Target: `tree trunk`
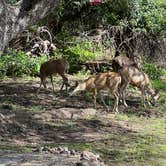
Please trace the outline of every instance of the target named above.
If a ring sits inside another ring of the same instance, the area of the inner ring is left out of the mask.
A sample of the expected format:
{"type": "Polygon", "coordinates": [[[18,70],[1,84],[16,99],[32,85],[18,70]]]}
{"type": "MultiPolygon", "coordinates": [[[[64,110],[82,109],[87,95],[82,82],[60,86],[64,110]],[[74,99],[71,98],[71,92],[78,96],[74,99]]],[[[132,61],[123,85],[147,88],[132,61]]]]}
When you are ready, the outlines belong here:
{"type": "Polygon", "coordinates": [[[46,16],[49,13],[60,3],[60,0],[20,0],[17,4],[13,5],[11,5],[7,4],[5,0],[0,0],[0,53],[7,47],[10,40],[14,38],[29,26],[35,23],[46,16]]]}

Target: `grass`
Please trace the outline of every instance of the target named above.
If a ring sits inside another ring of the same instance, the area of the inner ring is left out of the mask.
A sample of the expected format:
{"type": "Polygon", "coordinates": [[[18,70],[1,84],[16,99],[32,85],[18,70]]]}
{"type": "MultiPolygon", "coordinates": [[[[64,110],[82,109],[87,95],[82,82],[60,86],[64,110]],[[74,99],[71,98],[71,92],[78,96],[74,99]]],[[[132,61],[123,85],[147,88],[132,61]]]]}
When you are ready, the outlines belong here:
{"type": "Polygon", "coordinates": [[[11,151],[19,153],[24,153],[22,152],[27,153],[33,152],[32,151],[33,147],[29,146],[20,146],[3,144],[5,145],[0,144],[0,150],[3,151],[11,151]]]}
{"type": "MultiPolygon", "coordinates": [[[[88,117],[82,120],[87,123],[81,123],[81,120],[60,120],[56,119],[50,122],[46,122],[52,127],[56,128],[60,128],[62,132],[70,133],[80,132],[84,132],[84,130],[81,131],[82,127],[80,124],[85,125],[90,121],[90,128],[94,130],[93,125],[94,124],[100,125],[95,128],[95,132],[101,132],[102,129],[103,136],[102,139],[97,139],[93,141],[84,140],[79,142],[66,142],[63,140],[59,143],[49,143],[45,144],[43,143],[39,143],[35,146],[50,146],[48,147],[66,146],[70,149],[81,150],[79,151],[88,150],[100,154],[101,158],[109,165],[124,166],[166,166],[166,120],[164,116],[166,112],[166,83],[158,80],[152,82],[154,88],[160,89],[160,97],[158,107],[149,108],[151,109],[151,111],[163,113],[163,116],[158,117],[152,116],[154,117],[139,116],[135,114],[130,110],[132,107],[127,108],[130,109],[124,113],[117,114],[112,117],[95,117],[95,119],[92,117],[88,117]],[[95,122],[99,120],[100,123],[95,122]]],[[[6,98],[6,101],[1,100],[0,109],[28,111],[32,112],[47,111],[39,106],[23,107],[25,106],[15,105],[13,104],[10,98],[6,98]]],[[[0,146],[0,150],[4,151],[7,150],[18,152],[32,152],[33,147],[29,146],[16,146],[7,144],[1,145],[0,146]]],[[[87,94],[85,94],[86,101],[90,101],[91,97],[87,94]]],[[[141,112],[142,110],[138,110],[141,112]]]]}
{"type": "MultiPolygon", "coordinates": [[[[91,151],[95,153],[100,154],[101,158],[109,165],[114,165],[123,166],[127,165],[138,166],[142,165],[145,166],[165,166],[166,160],[166,119],[162,118],[151,118],[139,117],[135,115],[118,114],[112,119],[104,119],[104,124],[108,124],[107,120],[112,121],[117,125],[116,132],[111,131],[111,126],[110,129],[110,133],[107,132],[102,140],[98,140],[90,142],[86,141],[82,142],[73,142],[63,143],[57,144],[55,141],[55,144],[38,144],[37,147],[44,146],[54,147],[61,146],[66,146],[70,149],[73,149],[81,151],[86,150],[91,151]],[[125,128],[120,130],[118,126],[120,125],[124,128],[123,123],[128,123],[131,131],[127,131],[125,128]]],[[[52,126],[65,128],[66,132],[70,131],[77,132],[77,127],[80,121],[68,121],[61,120],[51,124],[52,126]],[[58,123],[57,125],[54,123],[58,123]]],[[[19,146],[1,145],[0,148],[2,150],[10,150],[20,152],[32,152],[32,146],[19,146]]],[[[107,130],[103,126],[102,131],[107,130]]]]}
{"type": "Polygon", "coordinates": [[[166,82],[164,81],[158,80],[154,80],[152,81],[152,85],[155,89],[159,89],[160,91],[160,95],[159,102],[162,106],[163,104],[163,106],[166,112],[166,82]]]}
{"type": "Polygon", "coordinates": [[[153,80],[152,82],[152,86],[156,89],[160,89],[161,91],[165,91],[166,93],[166,82],[165,81],[157,80],[153,80]]]}
{"type": "MultiPolygon", "coordinates": [[[[135,137],[128,137],[128,135],[111,135],[109,140],[113,143],[111,144],[112,143],[105,145],[101,144],[99,149],[96,150],[101,153],[102,156],[108,164],[114,163],[118,165],[124,165],[127,163],[130,165],[142,163],[146,163],[147,165],[151,165],[156,164],[156,165],[160,162],[160,158],[163,159],[166,157],[164,154],[165,154],[165,149],[163,148],[163,152],[158,144],[155,137],[151,136],[139,136],[139,135],[135,137]]],[[[162,146],[164,147],[165,145],[162,146]]]]}
{"type": "Polygon", "coordinates": [[[116,118],[117,122],[123,121],[130,122],[133,127],[131,128],[137,129],[137,133],[135,134],[131,133],[112,133],[103,140],[101,142],[101,140],[93,142],[85,143],[73,143],[65,144],[65,146],[79,150],[89,150],[99,154],[105,161],[108,165],[110,164],[121,165],[123,166],[127,164],[128,165],[148,165],[146,166],[153,165],[157,165],[164,166],[166,162],[166,136],[165,138],[166,132],[166,120],[163,118],[148,119],[137,117],[133,117],[120,114],[120,118],[118,117],[116,118]],[[141,122],[143,121],[144,123],[141,122]]]}

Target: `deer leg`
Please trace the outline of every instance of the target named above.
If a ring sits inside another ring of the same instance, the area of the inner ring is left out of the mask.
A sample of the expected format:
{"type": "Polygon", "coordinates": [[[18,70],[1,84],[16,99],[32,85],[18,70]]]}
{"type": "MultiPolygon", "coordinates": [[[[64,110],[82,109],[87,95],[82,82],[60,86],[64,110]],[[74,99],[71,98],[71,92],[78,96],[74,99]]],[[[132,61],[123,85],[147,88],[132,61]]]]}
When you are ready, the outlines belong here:
{"type": "Polygon", "coordinates": [[[60,90],[62,90],[65,84],[66,87],[66,91],[67,91],[67,87],[70,86],[68,82],[68,78],[63,74],[61,74],[61,76],[63,80],[62,86],[61,86],[60,90]]]}
{"type": "Polygon", "coordinates": [[[145,97],[145,91],[143,87],[141,90],[142,98],[142,100],[144,108],[146,108],[145,97]]]}
{"type": "Polygon", "coordinates": [[[97,109],[97,101],[96,103],[97,90],[95,89],[93,93],[94,103],[94,108],[97,109]]]}
{"type": "Polygon", "coordinates": [[[64,80],[60,89],[60,92],[63,88],[65,83],[64,84],[64,80]]]}
{"type": "Polygon", "coordinates": [[[64,81],[63,81],[62,85],[60,89],[60,92],[62,90],[65,85],[65,88],[67,89],[65,89],[67,93],[69,84],[64,81]]]}
{"type": "Polygon", "coordinates": [[[94,100],[94,108],[97,109],[96,96],[96,95],[93,96],[94,100]]]}
{"type": "Polygon", "coordinates": [[[68,85],[70,88],[70,84],[68,83],[68,79],[64,74],[63,79],[63,84],[62,89],[65,84],[66,90],[67,93],[68,89],[68,85]]]}
{"type": "Polygon", "coordinates": [[[125,91],[123,91],[122,94],[122,101],[124,106],[127,107],[128,107],[127,103],[126,102],[125,95],[126,97],[125,91]]]}
{"type": "Polygon", "coordinates": [[[43,84],[44,87],[46,87],[45,80],[45,78],[39,78],[41,79],[39,88],[37,90],[37,94],[38,94],[41,88],[42,84],[43,84]]]}
{"type": "Polygon", "coordinates": [[[66,76],[62,75],[61,76],[63,80],[63,82],[61,86],[60,91],[63,89],[65,82],[65,77],[66,76]]]}
{"type": "Polygon", "coordinates": [[[120,112],[118,110],[119,98],[119,94],[116,92],[114,92],[113,95],[115,100],[114,103],[113,112],[118,112],[116,113],[120,112]]]}
{"type": "Polygon", "coordinates": [[[50,77],[53,90],[53,92],[55,92],[54,89],[53,79],[52,74],[50,77]]]}
{"type": "Polygon", "coordinates": [[[145,99],[147,102],[148,106],[151,106],[151,104],[149,96],[146,92],[145,94],[145,99]]]}
{"type": "Polygon", "coordinates": [[[122,98],[122,102],[125,107],[129,107],[128,106],[125,99],[126,94],[124,93],[126,93],[126,89],[128,85],[128,83],[124,84],[123,84],[120,89],[120,94],[122,98]]]}
{"type": "Polygon", "coordinates": [[[46,87],[47,89],[46,82],[46,78],[42,79],[42,83],[45,89],[46,87]]]}
{"type": "Polygon", "coordinates": [[[42,80],[41,79],[40,85],[37,89],[37,94],[38,94],[41,88],[42,84],[42,80]]]}
{"type": "Polygon", "coordinates": [[[109,113],[109,108],[106,104],[102,95],[100,94],[99,93],[100,97],[100,98],[102,102],[104,105],[104,106],[107,110],[109,113]]]}

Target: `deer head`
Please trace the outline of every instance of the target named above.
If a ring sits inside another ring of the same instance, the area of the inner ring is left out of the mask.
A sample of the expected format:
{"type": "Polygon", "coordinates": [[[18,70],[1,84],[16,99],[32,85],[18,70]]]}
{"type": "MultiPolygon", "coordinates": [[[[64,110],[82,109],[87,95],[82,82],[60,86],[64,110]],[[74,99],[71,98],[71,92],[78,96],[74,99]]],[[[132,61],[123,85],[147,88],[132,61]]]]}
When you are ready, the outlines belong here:
{"type": "Polygon", "coordinates": [[[70,96],[72,96],[78,92],[78,91],[82,91],[86,89],[86,83],[85,82],[81,83],[78,83],[78,81],[76,81],[75,84],[74,88],[75,87],[73,91],[73,92],[70,93],[70,96]]]}
{"type": "Polygon", "coordinates": [[[154,105],[155,106],[158,99],[159,99],[160,95],[159,89],[157,89],[153,92],[155,93],[151,95],[151,101],[150,101],[152,105],[154,105]]]}

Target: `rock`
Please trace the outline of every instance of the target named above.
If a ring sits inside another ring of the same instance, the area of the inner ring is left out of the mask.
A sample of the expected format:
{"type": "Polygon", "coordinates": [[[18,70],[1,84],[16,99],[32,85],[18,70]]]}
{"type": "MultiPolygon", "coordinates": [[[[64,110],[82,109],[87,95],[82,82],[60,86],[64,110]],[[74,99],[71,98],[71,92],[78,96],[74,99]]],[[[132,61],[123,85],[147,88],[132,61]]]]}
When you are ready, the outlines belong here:
{"type": "Polygon", "coordinates": [[[70,153],[71,155],[75,155],[77,152],[74,150],[70,150],[70,153]]]}
{"type": "Polygon", "coordinates": [[[38,148],[34,149],[33,153],[14,153],[4,152],[0,151],[0,165],[6,165],[4,164],[11,165],[18,165],[22,166],[33,165],[40,165],[38,166],[47,165],[53,165],[62,166],[66,165],[71,166],[77,165],[75,166],[107,166],[99,159],[99,155],[97,155],[91,152],[87,151],[79,152],[74,151],[76,150],[69,150],[68,147],[53,147],[55,148],[47,147],[36,147],[38,148]],[[73,153],[75,153],[75,155],[70,155],[73,153]]]}
{"type": "Polygon", "coordinates": [[[0,113],[0,119],[3,119],[1,120],[5,119],[5,116],[4,115],[0,113]]]}
{"type": "Polygon", "coordinates": [[[89,116],[94,116],[96,114],[96,110],[94,109],[89,109],[91,108],[86,109],[82,109],[68,108],[59,108],[61,109],[56,109],[56,111],[53,111],[53,118],[68,119],[78,119],[87,118],[89,116]]]}
{"type": "Polygon", "coordinates": [[[81,109],[81,115],[85,118],[88,116],[94,116],[96,113],[96,109],[90,108],[86,108],[88,109],[81,109]]]}
{"type": "Polygon", "coordinates": [[[97,155],[91,152],[87,151],[83,151],[81,155],[81,157],[80,161],[81,159],[80,166],[106,166],[101,160],[99,156],[100,155],[97,155]]]}

